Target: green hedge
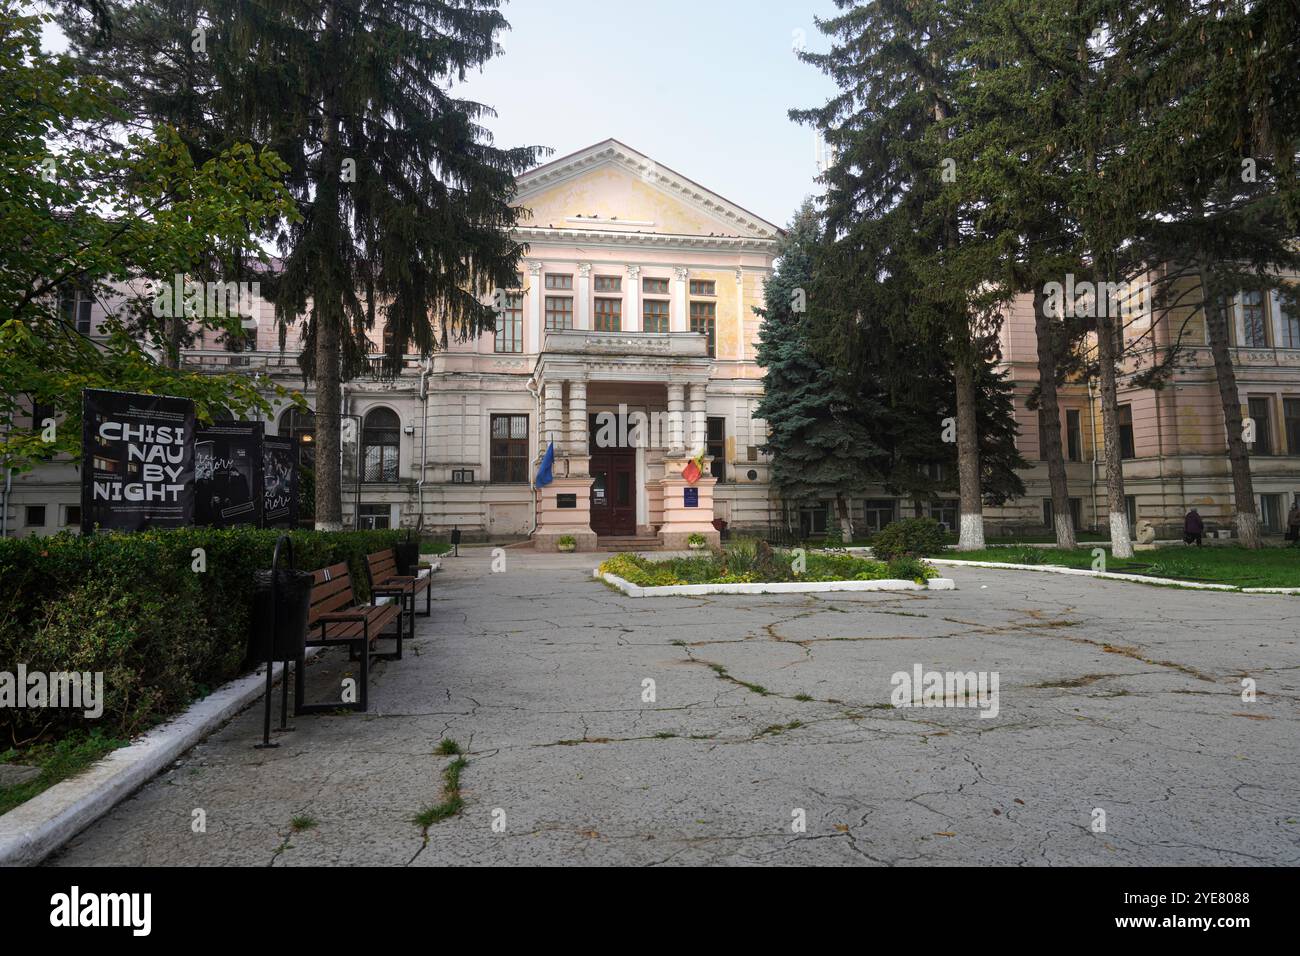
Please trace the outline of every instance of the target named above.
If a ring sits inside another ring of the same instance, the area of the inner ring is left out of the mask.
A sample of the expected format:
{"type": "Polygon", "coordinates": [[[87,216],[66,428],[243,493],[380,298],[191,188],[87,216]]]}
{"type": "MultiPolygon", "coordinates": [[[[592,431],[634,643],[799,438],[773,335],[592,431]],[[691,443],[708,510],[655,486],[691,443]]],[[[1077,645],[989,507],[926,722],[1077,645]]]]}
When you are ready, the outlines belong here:
{"type": "Polygon", "coordinates": [[[873,555],[878,559],[887,561],[901,557],[924,557],[942,554],[945,547],[945,536],[939,523],[932,518],[914,517],[892,522],[869,539],[873,555]]]}
{"type": "MultiPolygon", "coordinates": [[[[128,737],[173,714],[239,674],[249,635],[253,570],[269,567],[279,531],[244,528],[221,530],[196,528],[128,534],[103,533],[82,537],[71,533],[0,541],[0,670],[14,673],[21,662],[29,672],[104,672],[104,715],[93,721],[70,709],[0,709],[0,745],[54,740],[75,729],[99,729],[105,736],[128,737]],[[206,571],[192,570],[194,548],[205,549],[206,571]]],[[[404,531],[291,532],[296,569],[311,570],[347,560],[361,599],[368,598],[364,556],[405,539],[404,531]]]]}

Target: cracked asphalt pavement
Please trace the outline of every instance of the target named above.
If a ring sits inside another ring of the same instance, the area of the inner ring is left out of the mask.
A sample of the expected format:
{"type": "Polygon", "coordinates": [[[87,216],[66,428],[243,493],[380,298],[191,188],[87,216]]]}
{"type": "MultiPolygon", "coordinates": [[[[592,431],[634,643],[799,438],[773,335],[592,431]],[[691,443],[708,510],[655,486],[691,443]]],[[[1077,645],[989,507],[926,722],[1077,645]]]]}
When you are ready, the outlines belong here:
{"type": "MultiPolygon", "coordinates": [[[[491,549],[475,548],[445,562],[436,580],[432,618],[422,618],[403,660],[372,667],[371,712],[299,717],[279,749],[260,752],[261,706],[246,711],[66,846],[51,864],[232,865],[664,864],[1293,865],[1300,863],[1300,663],[1296,597],[1195,592],[1042,573],[952,568],[958,591],[631,599],[590,578],[600,555],[544,555],[509,549],[505,573],[490,573],[491,549]],[[927,670],[999,673],[999,714],[988,720],[975,708],[890,706],[893,673],[927,670]],[[434,754],[441,739],[454,738],[468,755],[460,780],[463,810],[423,830],[412,817],[445,799],[442,771],[453,758],[434,754]],[[1243,701],[1243,677],[1256,681],[1258,699],[1243,701]],[[293,818],[310,817],[315,826],[294,833],[293,818]],[[201,808],[207,832],[191,827],[201,808]]],[[[347,670],[345,655],[334,653],[307,671],[313,700],[329,694],[347,670]]]]}

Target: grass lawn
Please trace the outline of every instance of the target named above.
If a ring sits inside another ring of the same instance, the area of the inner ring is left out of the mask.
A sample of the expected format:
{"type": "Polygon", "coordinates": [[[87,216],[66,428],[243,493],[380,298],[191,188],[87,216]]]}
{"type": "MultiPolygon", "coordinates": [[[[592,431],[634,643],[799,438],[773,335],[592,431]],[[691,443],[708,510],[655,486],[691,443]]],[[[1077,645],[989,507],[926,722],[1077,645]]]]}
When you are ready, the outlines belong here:
{"type": "Polygon", "coordinates": [[[87,734],[81,732],[72,734],[56,742],[32,745],[20,751],[12,748],[0,752],[0,763],[11,763],[40,768],[41,774],[25,783],[7,787],[0,786],[0,816],[61,781],[82,771],[104,756],[129,742],[104,737],[97,732],[87,734]]]}
{"type": "MultiPolygon", "coordinates": [[[[1236,585],[1242,587],[1300,587],[1300,548],[1266,548],[1254,551],[1228,546],[1198,548],[1176,545],[1136,553],[1133,559],[1116,559],[1107,552],[1105,570],[1111,572],[1140,574],[1177,580],[1236,585]]],[[[1048,564],[1079,568],[1091,568],[1094,560],[1091,548],[1083,548],[1071,551],[1030,547],[999,547],[967,552],[946,551],[943,557],[948,559],[1029,564],[1048,564]]]]}
{"type": "Polygon", "coordinates": [[[770,562],[764,564],[758,559],[754,542],[743,542],[728,547],[720,552],[704,552],[696,556],[656,560],[630,553],[621,553],[605,561],[600,567],[601,572],[613,574],[635,585],[649,587],[693,584],[803,582],[897,579],[923,582],[937,573],[930,565],[913,558],[901,558],[889,563],[845,554],[827,554],[810,552],[803,556],[801,567],[790,552],[775,551],[770,562]]]}

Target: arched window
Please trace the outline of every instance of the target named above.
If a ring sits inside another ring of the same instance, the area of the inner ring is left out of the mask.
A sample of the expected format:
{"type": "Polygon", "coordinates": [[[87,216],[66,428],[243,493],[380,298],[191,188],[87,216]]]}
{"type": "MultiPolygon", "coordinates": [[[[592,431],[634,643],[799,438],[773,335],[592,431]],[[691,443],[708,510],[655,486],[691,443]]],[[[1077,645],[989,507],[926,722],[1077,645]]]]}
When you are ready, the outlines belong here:
{"type": "Polygon", "coordinates": [[[399,440],[400,422],[396,413],[386,408],[375,408],[365,416],[363,426],[363,482],[397,482],[399,473],[399,440]]]}
{"type": "Polygon", "coordinates": [[[296,408],[290,408],[284,412],[280,419],[278,430],[279,436],[290,438],[299,451],[298,460],[301,467],[314,468],[314,439],[315,419],[314,412],[309,410],[303,411],[296,408]]]}

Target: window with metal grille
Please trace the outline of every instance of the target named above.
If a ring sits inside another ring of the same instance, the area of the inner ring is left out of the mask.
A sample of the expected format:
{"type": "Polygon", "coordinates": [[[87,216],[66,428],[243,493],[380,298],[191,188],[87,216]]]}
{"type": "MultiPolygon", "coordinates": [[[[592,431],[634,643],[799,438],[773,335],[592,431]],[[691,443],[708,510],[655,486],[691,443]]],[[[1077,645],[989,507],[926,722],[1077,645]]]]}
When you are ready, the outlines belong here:
{"type": "Polygon", "coordinates": [[[562,296],[547,296],[545,300],[545,326],[546,330],[567,329],[573,329],[573,298],[562,296]]]}
{"type": "Polygon", "coordinates": [[[690,331],[707,335],[707,352],[708,356],[714,356],[716,351],[716,302],[699,302],[691,301],[690,306],[690,331]]]}
{"type": "Polygon", "coordinates": [[[496,483],[526,483],[528,479],[529,449],[529,423],[527,415],[491,415],[490,424],[490,481],[496,483]]]}
{"type": "Polygon", "coordinates": [[[379,408],[371,411],[366,415],[363,424],[363,482],[397,482],[399,474],[400,421],[396,413],[389,409],[379,408]]]}
{"type": "Polygon", "coordinates": [[[596,331],[617,332],[621,330],[621,299],[605,298],[595,298],[595,323],[594,327],[596,331]]]}
{"type": "Polygon", "coordinates": [[[645,332],[664,333],[669,332],[669,300],[654,300],[646,299],[643,304],[643,328],[645,332]]]}
{"type": "Polygon", "coordinates": [[[503,306],[496,318],[496,329],[494,343],[494,351],[498,353],[519,353],[523,351],[523,294],[506,294],[503,299],[503,306]]]}
{"type": "Polygon", "coordinates": [[[362,504],[358,513],[359,517],[358,524],[361,529],[368,530],[378,530],[391,528],[391,509],[389,505],[383,504],[362,504]]]}

